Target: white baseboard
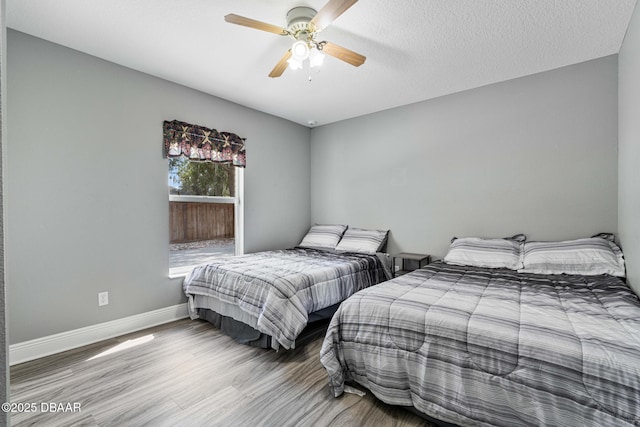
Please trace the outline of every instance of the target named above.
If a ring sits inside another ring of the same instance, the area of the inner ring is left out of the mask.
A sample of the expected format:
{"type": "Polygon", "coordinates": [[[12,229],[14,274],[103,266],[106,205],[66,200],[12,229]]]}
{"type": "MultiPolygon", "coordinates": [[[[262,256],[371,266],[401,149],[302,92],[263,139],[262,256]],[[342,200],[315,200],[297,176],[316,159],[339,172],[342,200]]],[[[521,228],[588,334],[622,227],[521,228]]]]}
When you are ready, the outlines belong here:
{"type": "Polygon", "coordinates": [[[185,303],[119,319],[69,331],[10,345],[9,352],[10,365],[14,365],[57,353],[69,350],[100,341],[140,330],[188,317],[187,304],[185,303]]]}

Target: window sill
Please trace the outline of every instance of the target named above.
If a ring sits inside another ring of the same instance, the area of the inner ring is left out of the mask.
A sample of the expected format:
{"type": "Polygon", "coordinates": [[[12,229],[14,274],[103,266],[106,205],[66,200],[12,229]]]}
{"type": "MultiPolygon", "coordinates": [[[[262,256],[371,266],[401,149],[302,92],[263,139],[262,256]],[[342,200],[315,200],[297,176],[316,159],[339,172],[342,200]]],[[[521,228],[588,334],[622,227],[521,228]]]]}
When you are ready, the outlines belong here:
{"type": "Polygon", "coordinates": [[[187,276],[196,265],[191,265],[189,266],[185,266],[170,268],[169,271],[168,277],[171,279],[183,278],[187,276]]]}

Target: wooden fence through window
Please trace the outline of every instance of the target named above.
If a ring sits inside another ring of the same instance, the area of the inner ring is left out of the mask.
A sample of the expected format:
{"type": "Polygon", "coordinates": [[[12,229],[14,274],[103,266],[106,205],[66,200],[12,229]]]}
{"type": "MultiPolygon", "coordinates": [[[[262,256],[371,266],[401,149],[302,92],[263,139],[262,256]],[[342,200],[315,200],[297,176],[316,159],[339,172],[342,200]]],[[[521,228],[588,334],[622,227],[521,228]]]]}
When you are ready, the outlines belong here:
{"type": "Polygon", "coordinates": [[[170,202],[170,243],[181,243],[208,240],[213,240],[219,238],[234,238],[234,204],[214,203],[180,202],[170,202]]]}

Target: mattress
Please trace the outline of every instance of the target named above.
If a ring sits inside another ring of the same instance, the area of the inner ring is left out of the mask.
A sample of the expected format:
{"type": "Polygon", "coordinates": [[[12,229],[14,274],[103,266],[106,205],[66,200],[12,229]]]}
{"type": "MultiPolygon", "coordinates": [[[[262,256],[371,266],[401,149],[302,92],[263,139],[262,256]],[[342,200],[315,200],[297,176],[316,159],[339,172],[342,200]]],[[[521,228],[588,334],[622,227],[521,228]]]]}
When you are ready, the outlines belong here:
{"type": "Polygon", "coordinates": [[[384,281],[389,277],[389,270],[377,254],[347,253],[338,253],[306,248],[295,248],[286,250],[268,251],[240,256],[221,257],[210,263],[198,266],[184,279],[183,288],[188,298],[188,305],[191,318],[198,318],[198,308],[205,308],[244,323],[262,333],[271,336],[274,348],[293,348],[296,338],[309,321],[309,314],[339,303],[357,291],[384,281]]]}
{"type": "Polygon", "coordinates": [[[360,292],[343,302],[330,323],[321,352],[321,361],[328,373],[331,388],[335,397],[343,393],[345,382],[352,381],[365,387],[385,403],[412,407],[433,418],[460,425],[556,425],[567,426],[608,425],[623,426],[640,425],[640,301],[621,279],[609,275],[593,276],[544,275],[518,273],[513,270],[455,266],[437,262],[424,268],[360,292]]]}

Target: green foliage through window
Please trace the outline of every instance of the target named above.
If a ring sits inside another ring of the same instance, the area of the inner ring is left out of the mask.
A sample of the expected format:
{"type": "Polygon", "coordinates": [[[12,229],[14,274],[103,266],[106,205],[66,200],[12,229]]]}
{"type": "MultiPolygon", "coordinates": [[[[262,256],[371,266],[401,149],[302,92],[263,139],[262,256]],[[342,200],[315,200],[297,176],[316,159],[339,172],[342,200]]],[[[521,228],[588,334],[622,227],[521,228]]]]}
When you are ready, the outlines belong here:
{"type": "Polygon", "coordinates": [[[235,169],[233,165],[207,162],[194,162],[182,157],[169,159],[169,184],[170,194],[179,195],[193,195],[235,197],[235,169]]]}

